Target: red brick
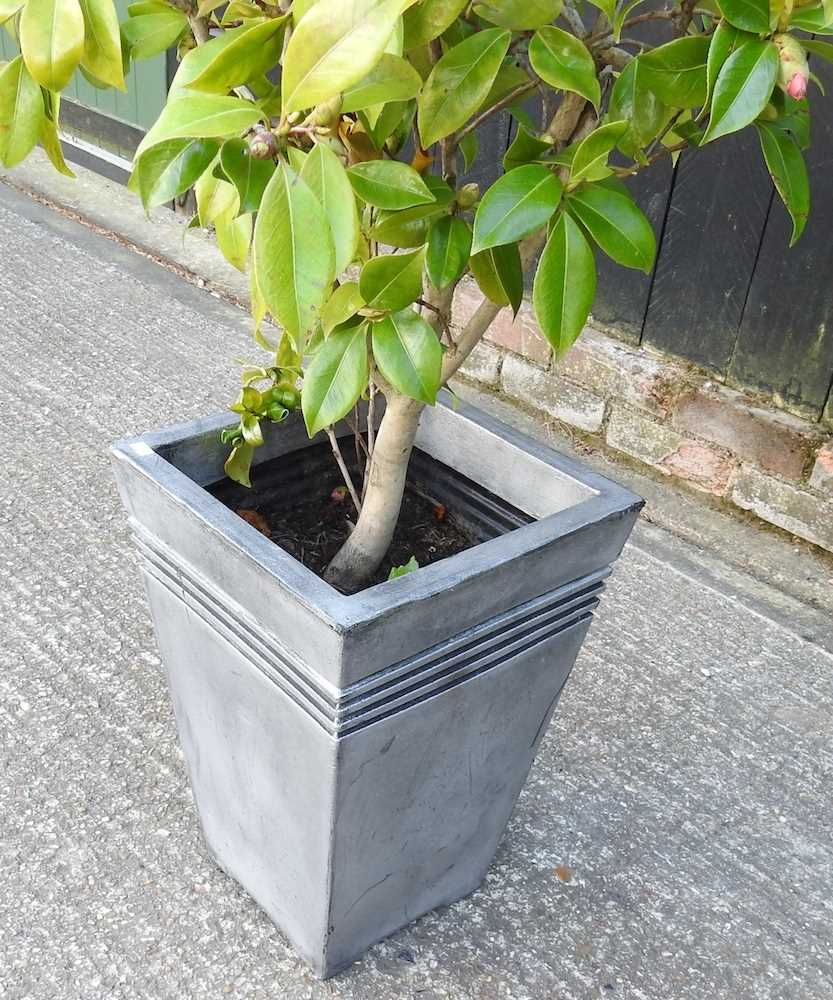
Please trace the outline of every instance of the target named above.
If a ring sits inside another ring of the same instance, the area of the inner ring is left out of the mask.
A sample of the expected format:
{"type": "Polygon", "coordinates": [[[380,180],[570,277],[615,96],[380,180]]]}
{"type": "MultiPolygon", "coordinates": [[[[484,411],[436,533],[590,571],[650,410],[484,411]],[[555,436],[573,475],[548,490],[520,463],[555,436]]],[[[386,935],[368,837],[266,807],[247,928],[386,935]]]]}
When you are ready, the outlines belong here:
{"type": "MultiPolygon", "coordinates": [[[[550,347],[538,331],[529,307],[524,303],[514,323],[511,310],[508,306],[500,311],[483,339],[525,357],[543,367],[548,365],[551,353],[550,347]]],[[[474,282],[462,282],[455,297],[453,322],[458,329],[468,321],[482,300],[482,295],[474,282]]]]}
{"type": "Polygon", "coordinates": [[[738,465],[737,461],[724,451],[715,449],[704,443],[692,441],[683,441],[675,452],[665,458],[658,466],[661,470],[684,480],[695,488],[717,496],[726,495],[733,473],[738,465]]]}
{"type": "Polygon", "coordinates": [[[833,439],[819,449],[809,482],[811,487],[833,497],[833,439]]]}

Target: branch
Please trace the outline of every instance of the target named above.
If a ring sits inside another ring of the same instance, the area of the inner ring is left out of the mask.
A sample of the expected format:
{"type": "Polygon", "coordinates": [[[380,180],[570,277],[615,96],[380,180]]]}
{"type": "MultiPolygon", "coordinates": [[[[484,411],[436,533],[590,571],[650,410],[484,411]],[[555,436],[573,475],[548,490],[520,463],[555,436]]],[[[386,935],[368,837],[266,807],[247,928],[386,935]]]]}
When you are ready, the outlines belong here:
{"type": "Polygon", "coordinates": [[[478,115],[451,137],[455,150],[460,141],[476,129],[494,114],[512,105],[519,99],[537,88],[538,84],[532,80],[515,88],[499,101],[478,115]]]}
{"type": "Polygon", "coordinates": [[[361,514],[361,502],[352,480],[350,473],[345,463],[336,437],[332,427],[328,427],[326,430],[334,456],[341,472],[357,512],[357,514],[361,514]]]}

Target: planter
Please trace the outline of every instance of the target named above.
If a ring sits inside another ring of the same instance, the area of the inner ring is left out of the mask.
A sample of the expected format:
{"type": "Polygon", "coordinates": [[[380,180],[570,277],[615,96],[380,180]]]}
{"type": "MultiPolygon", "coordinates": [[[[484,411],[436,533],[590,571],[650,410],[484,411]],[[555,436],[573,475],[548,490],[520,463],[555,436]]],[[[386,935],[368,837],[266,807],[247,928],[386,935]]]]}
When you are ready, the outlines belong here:
{"type": "MultiPolygon", "coordinates": [[[[214,498],[205,488],[220,481],[226,449],[217,438],[228,414],[123,442],[113,448],[117,479],[135,533],[157,635],[205,838],[218,863],[254,897],[320,977],[328,977],[349,965],[371,945],[429,910],[473,892],[485,875],[599,600],[607,576],[630,531],[642,502],[635,495],[468,407],[454,409],[445,401],[423,413],[412,469],[435,499],[464,516],[483,543],[418,571],[351,596],[343,596],[214,498]]],[[[273,427],[257,461],[295,463],[313,451],[299,419],[273,427]]]]}

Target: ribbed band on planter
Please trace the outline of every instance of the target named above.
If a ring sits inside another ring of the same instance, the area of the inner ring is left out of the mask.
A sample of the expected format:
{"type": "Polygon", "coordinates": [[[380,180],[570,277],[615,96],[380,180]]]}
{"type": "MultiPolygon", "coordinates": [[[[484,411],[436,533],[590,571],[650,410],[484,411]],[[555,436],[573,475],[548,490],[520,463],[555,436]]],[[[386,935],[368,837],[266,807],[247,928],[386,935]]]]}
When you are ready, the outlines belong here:
{"type": "MultiPolygon", "coordinates": [[[[227,415],[124,442],[113,448],[116,473],[142,561],[153,618],[206,841],[221,866],[250,892],[319,975],[330,976],[361,956],[369,945],[435,907],[475,890],[488,868],[603,590],[605,580],[629,533],[642,502],[633,494],[465,406],[455,409],[445,400],[424,413],[411,469],[452,509],[462,510],[485,541],[462,553],[352,596],[343,596],[224,506],[204,488],[220,480],[226,448],[217,439],[227,415]]],[[[261,463],[311,447],[299,419],[273,428],[256,457],[261,463]]]]}

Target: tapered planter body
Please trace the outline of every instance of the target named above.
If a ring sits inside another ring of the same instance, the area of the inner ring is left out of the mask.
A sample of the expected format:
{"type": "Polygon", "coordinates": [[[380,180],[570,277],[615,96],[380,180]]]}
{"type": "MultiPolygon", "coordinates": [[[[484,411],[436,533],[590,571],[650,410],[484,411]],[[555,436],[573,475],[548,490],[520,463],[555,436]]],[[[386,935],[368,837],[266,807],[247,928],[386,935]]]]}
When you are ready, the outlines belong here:
{"type": "MultiPolygon", "coordinates": [[[[427,492],[466,520],[484,542],[452,557],[352,596],[342,596],[213,497],[205,488],[221,480],[226,449],[217,439],[227,415],[123,442],[113,449],[119,487],[136,537],[158,639],[205,838],[220,865],[254,897],[318,974],[329,977],[360,957],[368,946],[435,907],[475,890],[487,870],[591,620],[611,565],[622,549],[642,501],[629,492],[471,409],[442,403],[424,412],[411,469],[427,492]]],[[[312,448],[299,419],[275,427],[256,456],[260,463],[296,462],[312,448]]]]}

